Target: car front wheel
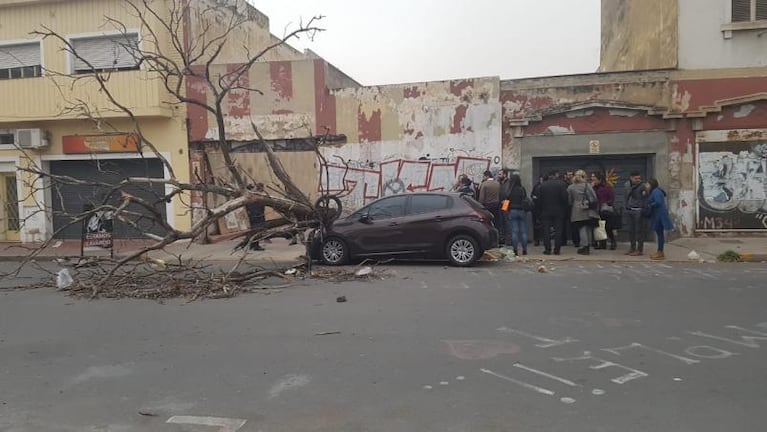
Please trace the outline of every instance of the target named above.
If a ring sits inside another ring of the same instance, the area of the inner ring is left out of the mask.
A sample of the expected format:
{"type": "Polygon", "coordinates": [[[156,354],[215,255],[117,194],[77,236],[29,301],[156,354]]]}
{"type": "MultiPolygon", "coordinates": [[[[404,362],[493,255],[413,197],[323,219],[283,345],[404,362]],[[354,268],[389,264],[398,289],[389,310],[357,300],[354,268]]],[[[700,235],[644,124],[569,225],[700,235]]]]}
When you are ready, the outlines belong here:
{"type": "Polygon", "coordinates": [[[447,245],[447,257],[451,264],[457,266],[470,266],[479,258],[480,250],[478,245],[474,238],[466,235],[459,235],[450,239],[447,245]]]}
{"type": "Polygon", "coordinates": [[[345,264],[348,259],[348,249],[345,243],[341,240],[337,238],[328,238],[322,243],[321,250],[321,259],[324,264],[333,266],[345,264]]]}

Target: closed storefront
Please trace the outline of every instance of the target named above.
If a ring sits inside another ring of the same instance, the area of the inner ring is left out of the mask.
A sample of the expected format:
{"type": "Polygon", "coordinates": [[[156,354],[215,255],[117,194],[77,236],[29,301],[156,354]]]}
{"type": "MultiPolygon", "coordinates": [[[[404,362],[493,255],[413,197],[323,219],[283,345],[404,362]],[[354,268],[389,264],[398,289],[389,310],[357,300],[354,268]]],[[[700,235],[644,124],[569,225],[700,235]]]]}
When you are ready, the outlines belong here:
{"type": "MultiPolygon", "coordinates": [[[[51,191],[51,205],[53,212],[53,226],[56,238],[71,239],[80,238],[82,227],[80,223],[70,224],[74,216],[82,212],[86,206],[97,206],[105,203],[116,205],[120,202],[121,192],[126,192],[142,199],[149,203],[167,220],[166,201],[162,198],[165,194],[165,186],[161,184],[152,185],[141,183],[133,184],[117,191],[97,184],[114,185],[127,177],[143,177],[164,178],[164,167],[159,159],[105,159],[101,160],[61,160],[48,162],[51,175],[68,176],[93,184],[87,185],[54,184],[51,191]]],[[[137,229],[116,219],[114,223],[114,237],[119,238],[145,238],[144,233],[163,234],[161,228],[148,217],[139,221],[137,229]]],[[[132,203],[125,211],[149,214],[148,210],[132,203]]]]}
{"type": "Polygon", "coordinates": [[[698,186],[697,231],[767,231],[767,138],[767,130],[745,130],[743,131],[710,131],[700,133],[698,137],[697,170],[698,186]]]}
{"type": "Polygon", "coordinates": [[[583,156],[567,157],[537,158],[533,159],[533,174],[536,179],[552,171],[571,172],[582,168],[589,175],[593,172],[601,172],[606,173],[608,180],[615,186],[616,204],[621,205],[624,201],[624,195],[623,186],[629,179],[631,172],[636,171],[640,172],[644,180],[653,176],[652,155],[622,155],[618,156],[583,156]]]}

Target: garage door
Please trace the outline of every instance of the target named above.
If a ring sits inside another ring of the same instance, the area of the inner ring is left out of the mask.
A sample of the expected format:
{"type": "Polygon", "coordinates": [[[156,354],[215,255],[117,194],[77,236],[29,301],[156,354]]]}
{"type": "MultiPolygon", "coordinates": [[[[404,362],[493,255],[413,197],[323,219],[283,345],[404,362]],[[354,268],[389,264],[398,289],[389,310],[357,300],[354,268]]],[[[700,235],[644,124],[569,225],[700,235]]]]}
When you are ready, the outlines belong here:
{"type": "MultiPolygon", "coordinates": [[[[50,174],[69,176],[80,180],[115,184],[128,176],[164,178],[162,163],[156,159],[126,159],[124,160],[75,161],[50,161],[50,174]]],[[[81,237],[81,228],[79,224],[67,226],[71,221],[71,217],[65,216],[82,212],[85,205],[107,202],[111,204],[118,204],[121,193],[110,192],[109,188],[92,186],[54,185],[52,189],[53,226],[55,231],[64,228],[56,237],[60,238],[73,239],[81,237]]],[[[161,199],[164,194],[164,185],[137,185],[125,187],[124,191],[155,204],[156,209],[166,218],[166,203],[161,199]]],[[[148,220],[143,220],[139,223],[140,231],[116,220],[114,226],[114,234],[116,238],[143,238],[142,232],[149,232],[155,234],[162,234],[161,228],[148,220]]],[[[147,210],[132,204],[127,210],[146,214],[147,210]]]]}
{"type": "MultiPolygon", "coordinates": [[[[623,186],[629,179],[631,171],[639,171],[644,179],[654,176],[654,170],[652,166],[653,155],[636,155],[622,156],[586,156],[558,158],[539,158],[533,160],[534,178],[538,178],[542,175],[551,171],[567,172],[582,169],[590,175],[591,172],[598,171],[609,173],[611,180],[615,186],[616,204],[622,208],[624,201],[624,191],[623,186]]],[[[619,231],[618,241],[628,241],[628,233],[626,229],[619,231]]]]}
{"type": "Polygon", "coordinates": [[[631,171],[639,171],[645,180],[655,175],[651,165],[651,158],[647,155],[637,155],[633,156],[610,156],[550,158],[539,158],[533,160],[535,178],[554,170],[564,172],[584,169],[589,176],[592,172],[599,171],[609,173],[611,180],[615,186],[616,202],[621,206],[624,202],[624,195],[623,186],[629,179],[631,171]]]}

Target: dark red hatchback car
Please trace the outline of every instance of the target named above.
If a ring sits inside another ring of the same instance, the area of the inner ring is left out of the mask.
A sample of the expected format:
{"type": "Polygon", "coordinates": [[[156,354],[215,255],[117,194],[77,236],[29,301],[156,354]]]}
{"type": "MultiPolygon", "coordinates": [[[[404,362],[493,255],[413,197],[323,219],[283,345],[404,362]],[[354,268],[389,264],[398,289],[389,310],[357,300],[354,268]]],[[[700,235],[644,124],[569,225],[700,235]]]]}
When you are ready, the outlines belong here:
{"type": "Polygon", "coordinates": [[[381,198],[348,216],[339,218],[321,235],[315,236],[314,257],[329,265],[340,265],[357,258],[386,257],[401,259],[446,259],[455,266],[469,266],[481,257],[485,250],[498,247],[498,232],[492,224],[492,214],[470,196],[453,193],[430,192],[401,194],[381,198]]]}

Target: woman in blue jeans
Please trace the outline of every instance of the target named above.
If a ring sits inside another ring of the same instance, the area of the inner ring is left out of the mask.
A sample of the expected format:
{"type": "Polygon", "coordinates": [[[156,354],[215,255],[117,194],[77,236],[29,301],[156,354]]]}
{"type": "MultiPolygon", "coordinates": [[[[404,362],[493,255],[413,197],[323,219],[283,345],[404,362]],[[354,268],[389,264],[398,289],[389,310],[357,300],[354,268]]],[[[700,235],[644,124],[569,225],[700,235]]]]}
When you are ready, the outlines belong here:
{"type": "Polygon", "coordinates": [[[509,179],[511,185],[511,189],[509,197],[510,202],[509,207],[509,227],[510,234],[507,234],[507,245],[510,244],[513,249],[515,254],[519,254],[519,246],[521,243],[522,255],[527,255],[528,238],[527,219],[527,210],[525,204],[527,197],[526,191],[521,184],[521,180],[519,174],[512,174],[509,179]]]}

